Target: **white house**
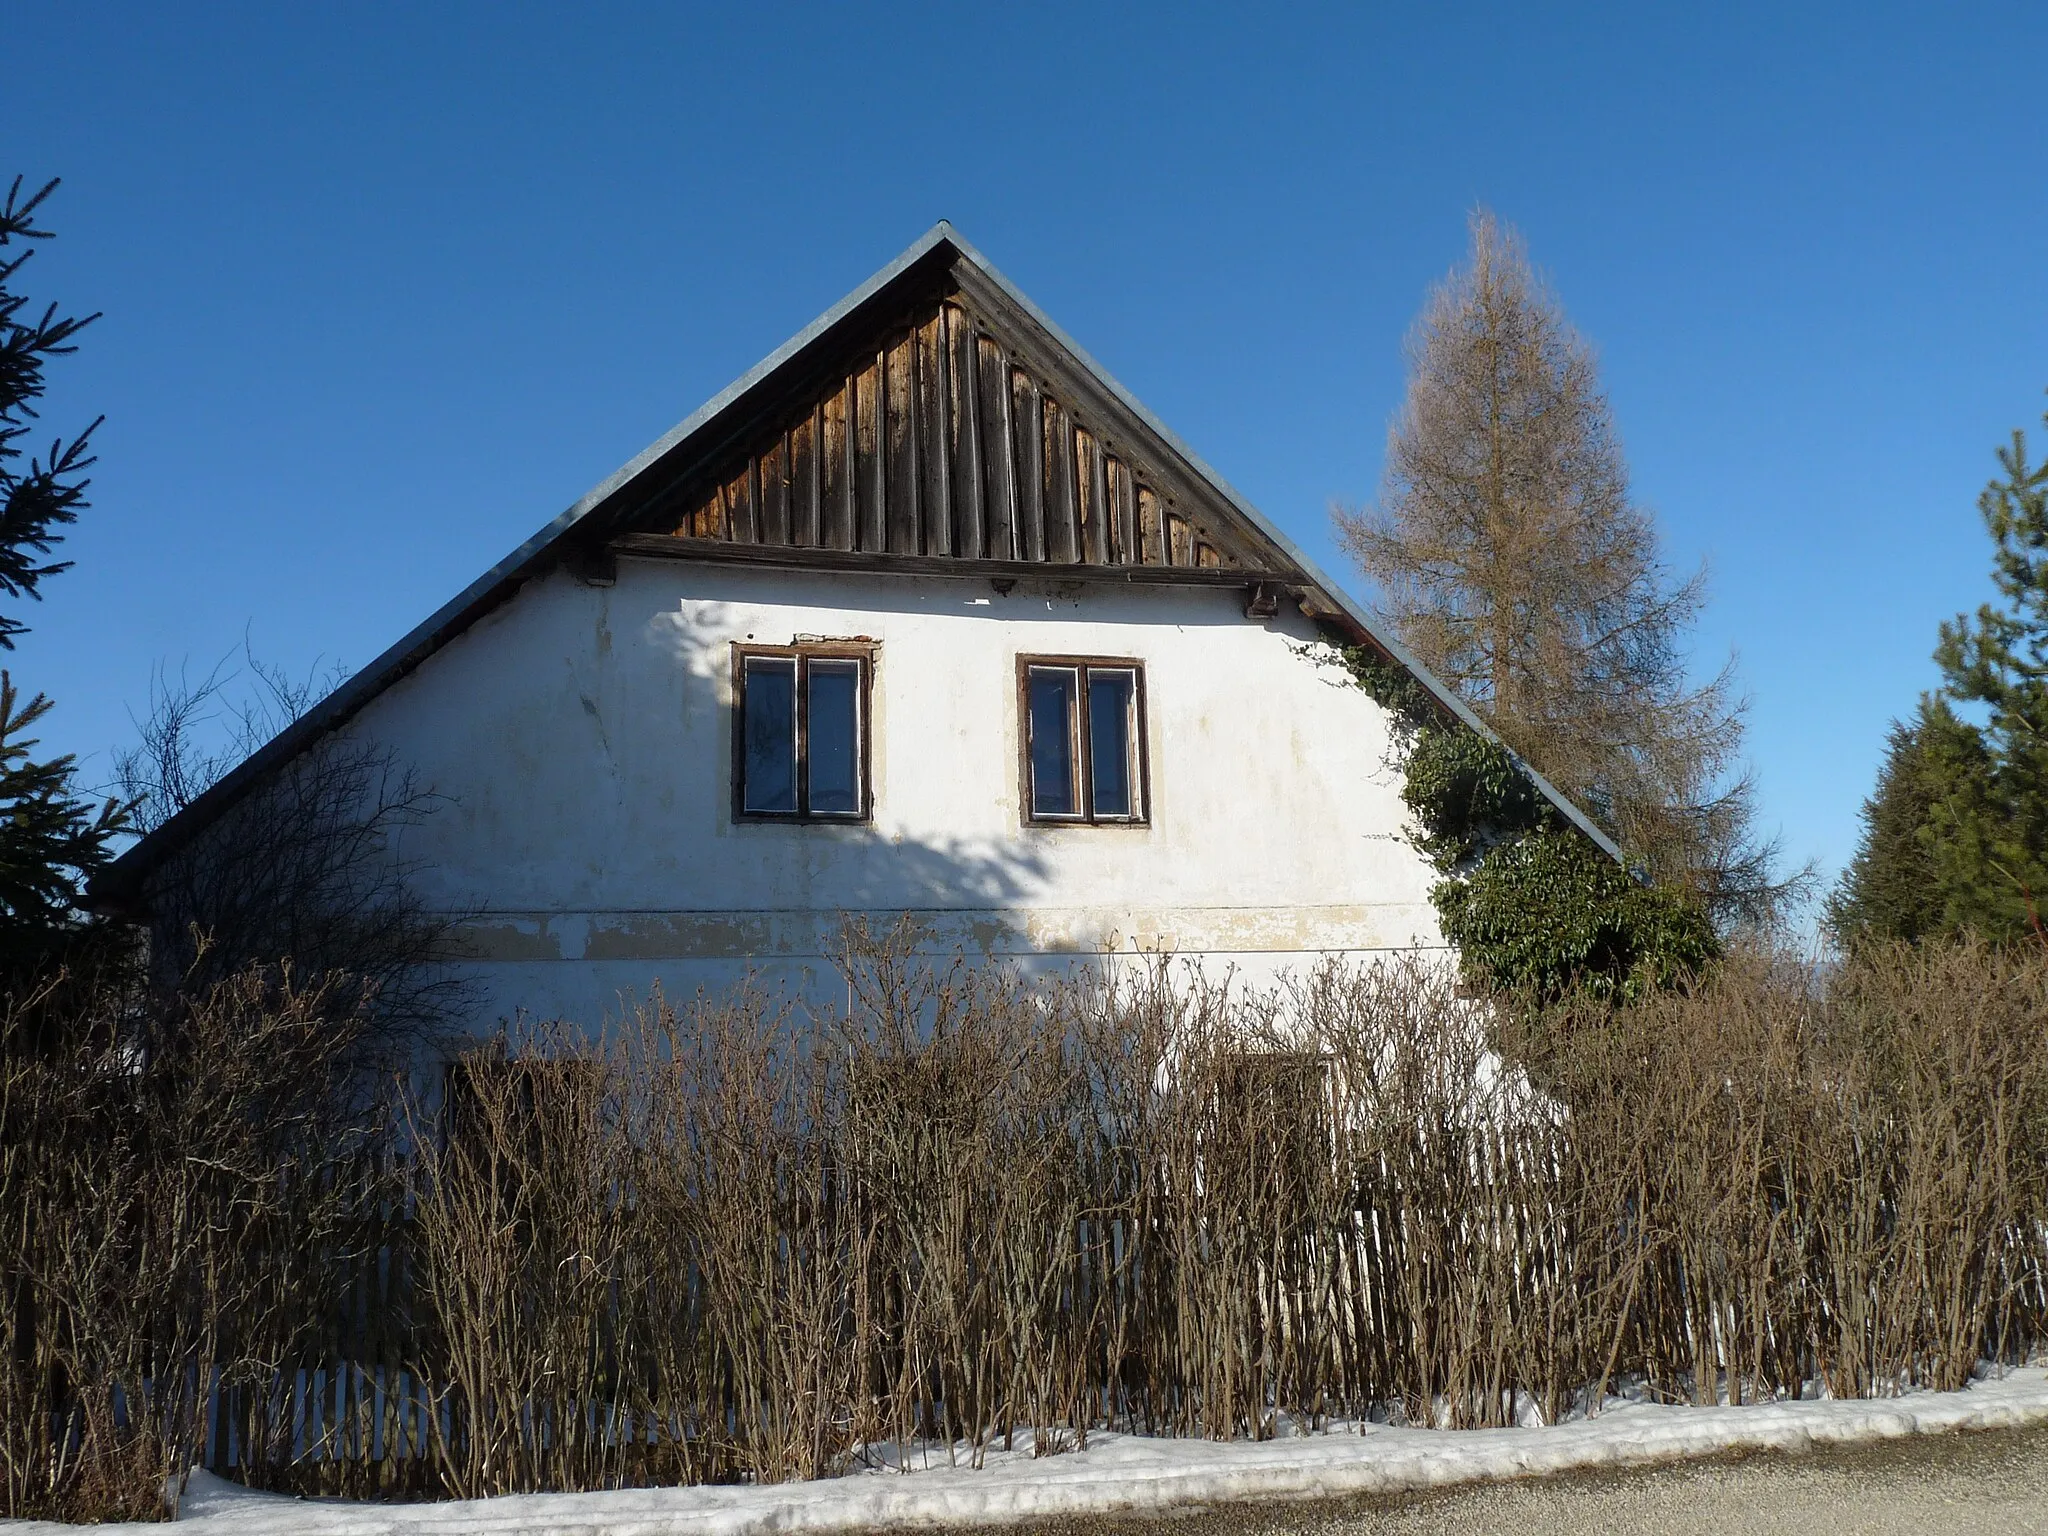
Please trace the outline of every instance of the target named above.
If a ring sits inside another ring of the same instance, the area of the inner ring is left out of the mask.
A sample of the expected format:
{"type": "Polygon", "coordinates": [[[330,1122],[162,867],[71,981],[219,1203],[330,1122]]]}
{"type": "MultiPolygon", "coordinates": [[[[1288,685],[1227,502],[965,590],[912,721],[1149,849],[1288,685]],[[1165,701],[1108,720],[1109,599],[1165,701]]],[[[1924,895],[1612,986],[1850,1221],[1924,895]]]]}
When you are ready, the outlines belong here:
{"type": "MultiPolygon", "coordinates": [[[[787,976],[822,970],[847,912],[887,925],[908,912],[932,949],[1044,962],[1122,948],[1169,949],[1262,977],[1320,955],[1440,945],[1427,865],[1409,845],[1381,707],[1302,651],[1326,627],[1410,664],[1343,592],[943,223],[737,383],[594,490],[115,866],[101,886],[146,909],[150,872],[292,756],[337,730],[387,747],[445,799],[407,846],[423,900],[460,914],[484,1012],[595,1019],[659,980],[673,996],[753,970],[787,976]]],[[[1471,718],[1445,689],[1421,677],[1449,710],[1471,718]]]]}

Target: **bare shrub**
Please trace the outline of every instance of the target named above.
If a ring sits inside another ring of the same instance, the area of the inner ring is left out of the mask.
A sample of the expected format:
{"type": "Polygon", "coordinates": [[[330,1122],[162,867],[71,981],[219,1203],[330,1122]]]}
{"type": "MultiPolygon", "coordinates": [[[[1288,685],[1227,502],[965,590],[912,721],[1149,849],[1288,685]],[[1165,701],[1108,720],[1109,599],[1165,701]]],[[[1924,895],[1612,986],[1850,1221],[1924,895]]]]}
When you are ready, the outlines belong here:
{"type": "Polygon", "coordinates": [[[1097,1097],[1092,1117],[1105,1133],[1097,1161],[1113,1169],[1104,1235],[1128,1255],[1113,1296],[1118,1354],[1143,1361],[1142,1394],[1126,1408],[1150,1428],[1221,1438],[1272,1435],[1278,1411],[1316,1411],[1328,1375],[1307,1366],[1301,1348],[1315,1347],[1302,1299],[1332,1228],[1336,1175],[1323,1060],[1275,1023],[1276,999],[1238,998],[1227,985],[1162,961],[1101,984],[1085,981],[1065,994],[1085,1071],[1097,1097]]]}
{"type": "Polygon", "coordinates": [[[846,1114],[845,1063],[782,1002],[745,991],[721,1002],[700,1001],[681,1016],[660,1003],[642,1029],[656,1090],[642,1192],[651,1262],[671,1277],[655,1358],[665,1367],[663,1405],[682,1428],[692,1463],[715,1475],[742,1475],[761,1483],[820,1476],[839,1469],[854,1437],[859,1369],[849,1332],[857,1308],[852,1296],[864,1256],[853,1221],[846,1169],[835,1155],[846,1114]]]}
{"type": "Polygon", "coordinates": [[[2038,953],[1963,946],[1862,954],[1822,989],[1761,955],[1738,956],[1699,988],[1656,996],[1622,1015],[1580,1006],[1518,1028],[1512,1046],[1567,1109],[1571,1139],[1597,1174],[1585,1218],[1628,1234],[1631,1303],[1614,1320],[1617,1359],[1642,1372],[1663,1395],[1706,1401],[1795,1394],[1818,1382],[1836,1397],[1962,1386],[1985,1354],[2008,1359],[2042,1338],[2040,1300],[2048,1145],[2041,1107],[2048,1089],[2048,965],[2038,953]]]}
{"type": "Polygon", "coordinates": [[[1365,1392],[1396,1404],[1411,1422],[1468,1427],[1515,1423],[1527,1398],[1546,1421],[1557,1418],[1587,1374],[1586,1312],[1607,1272],[1572,1204],[1580,1183],[1555,1107],[1488,1049],[1484,1011],[1460,997],[1442,968],[1412,960],[1362,971],[1327,970],[1300,1001],[1313,1037],[1334,1064],[1342,1095],[1348,1193],[1359,1216],[1363,1266],[1355,1287],[1373,1311],[1360,1339],[1377,1359],[1365,1392]]]}
{"type": "Polygon", "coordinates": [[[553,1487],[581,1489],[616,1485],[625,1476],[631,1444],[627,1382],[640,1317],[628,1264],[630,1144],[624,1132],[624,1076],[561,1029],[520,1026],[495,1048],[468,1054],[450,1071],[439,1127],[413,1116],[414,1216],[430,1388],[429,1438],[446,1488],[458,1498],[553,1487]]]}
{"type": "MultiPolygon", "coordinates": [[[[930,965],[888,936],[855,942],[845,1007],[814,1014],[758,992],[653,1008],[569,1075],[552,1064],[567,1037],[548,1037],[546,1073],[502,1078],[607,1109],[602,1155],[581,1131],[495,1133],[509,1184],[469,1177],[467,1227],[421,1222],[422,1237],[468,1245],[468,1264],[556,1278],[574,1256],[602,1253],[608,1283],[511,1308],[458,1298],[440,1304],[503,1363],[463,1394],[524,1405],[504,1422],[539,1426],[559,1412],[522,1358],[597,1359],[596,1342],[638,1364],[573,1392],[667,1451],[675,1474],[768,1481],[831,1474],[854,1455],[981,1454],[1023,1429],[1040,1453],[1078,1444],[1097,1426],[1229,1438],[1376,1414],[1449,1427],[1500,1425],[1593,1410],[1617,1376],[1696,1401],[1959,1385],[1986,1352],[2010,1359],[2040,1339],[2048,964],[1982,950],[1876,956],[1823,986],[1765,956],[1738,957],[1708,983],[1618,1011],[1584,1002],[1546,1012],[1495,1012],[1459,995],[1446,969],[1419,959],[1322,971],[1265,995],[1159,960],[1030,987],[999,969],[930,965]],[[502,1202],[545,1187],[567,1224],[509,1221],[502,1202]]],[[[520,1473],[476,1474],[473,1492],[622,1475],[536,1437],[520,1473]]]]}
{"type": "Polygon", "coordinates": [[[1869,953],[1830,977],[1743,953],[1702,984],[1616,1008],[1495,1009],[1459,995],[1446,967],[1418,957],[1324,969],[1267,993],[1165,959],[1125,962],[1034,985],[1005,970],[915,959],[907,934],[853,937],[845,1005],[817,1010],[759,988],[650,1006],[600,1037],[563,1024],[519,1025],[459,1056],[443,1091],[413,1101],[404,1199],[348,1167],[353,1143],[315,1103],[342,1000],[270,974],[204,993],[176,1050],[133,1050],[115,993],[98,992],[101,1048],[50,1062],[23,1048],[5,1058],[8,1345],[6,1449],[11,1509],[146,1511],[163,1476],[196,1454],[270,1486],[459,1494],[829,1476],[853,1464],[981,1457],[996,1444],[1058,1454],[1099,1429],[1256,1438],[1371,1417],[1456,1429],[1593,1413],[1618,1379],[1669,1400],[1726,1401],[1960,1386],[1984,1359],[2019,1360],[2048,1339],[2048,956],[1977,948],[1869,953]]]}
{"type": "Polygon", "coordinates": [[[830,1049],[846,1063],[846,1110],[838,1141],[865,1249],[881,1262],[865,1264],[860,1295],[874,1391],[894,1409],[875,1429],[900,1443],[915,1437],[964,1442],[977,1462],[993,1438],[1027,1426],[1047,1449],[1065,1432],[1079,1433],[1074,1331],[1086,1140],[1075,1066],[1061,1022],[1007,972],[956,965],[940,970],[883,944],[849,964],[850,1006],[827,1026],[830,1049]]]}
{"type": "MultiPolygon", "coordinates": [[[[152,1518],[162,1513],[203,1448],[223,1391],[247,1385],[269,1401],[279,1360],[292,1358],[331,1310],[322,1285],[355,1236],[360,1164],[375,1130],[368,1116],[340,1122],[331,1111],[357,1013],[332,985],[303,986],[288,971],[243,972],[167,1002],[147,992],[130,955],[108,954],[92,974],[62,973],[0,1012],[0,1277],[6,1309],[0,1313],[0,1456],[6,1514],[66,1518],[152,1518]]],[[[245,1439],[270,1433],[257,1416],[241,1426],[245,1439]]]]}

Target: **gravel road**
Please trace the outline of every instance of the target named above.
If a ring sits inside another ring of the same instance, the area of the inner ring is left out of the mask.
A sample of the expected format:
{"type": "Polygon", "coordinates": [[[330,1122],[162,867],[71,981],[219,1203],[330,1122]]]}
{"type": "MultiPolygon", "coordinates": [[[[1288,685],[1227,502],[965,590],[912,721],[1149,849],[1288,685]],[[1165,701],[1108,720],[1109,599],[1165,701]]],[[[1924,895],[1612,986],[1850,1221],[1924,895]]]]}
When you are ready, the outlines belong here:
{"type": "Polygon", "coordinates": [[[1721,1459],[1636,1471],[1595,1473],[1441,1493],[1327,1502],[1229,1506],[1159,1515],[1062,1521],[1011,1528],[1037,1536],[1264,1536],[1604,1536],[1609,1532],[1637,1536],[1901,1536],[1922,1533],[1965,1536],[2048,1533],[2048,1428],[2023,1431],[1921,1436],[1864,1446],[1721,1459]]]}

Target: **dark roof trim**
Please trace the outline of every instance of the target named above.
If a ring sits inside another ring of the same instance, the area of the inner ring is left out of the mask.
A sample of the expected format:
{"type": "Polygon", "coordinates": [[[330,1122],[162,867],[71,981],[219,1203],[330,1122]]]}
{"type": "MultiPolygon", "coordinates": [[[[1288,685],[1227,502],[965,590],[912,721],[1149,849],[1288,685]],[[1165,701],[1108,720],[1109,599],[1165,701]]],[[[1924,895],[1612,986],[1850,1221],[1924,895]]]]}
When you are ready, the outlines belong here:
{"type": "MultiPolygon", "coordinates": [[[[383,691],[510,596],[554,557],[568,536],[628,485],[748,399],[756,390],[834,333],[921,263],[962,260],[1058,348],[1075,371],[1093,382],[1162,442],[1188,470],[1267,542],[1315,591],[1332,619],[1409,670],[1452,715],[1490,739],[1499,739],[1484,722],[1397,643],[1376,633],[1360,605],[1316,568],[1294,543],[1159,420],[943,219],[887,265],[667,433],[609,476],[162,826],[130,848],[91,883],[90,904],[108,909],[124,904],[150,869],[190,839],[258,781],[346,722],[383,691]]],[[[1538,787],[1574,825],[1617,861],[1620,851],[1584,813],[1525,763],[1538,787]]],[[[1039,568],[1033,579],[1061,579],[1058,569],[1039,568]]],[[[1236,583],[1259,579],[1258,573],[1237,572],[1236,583]]]]}

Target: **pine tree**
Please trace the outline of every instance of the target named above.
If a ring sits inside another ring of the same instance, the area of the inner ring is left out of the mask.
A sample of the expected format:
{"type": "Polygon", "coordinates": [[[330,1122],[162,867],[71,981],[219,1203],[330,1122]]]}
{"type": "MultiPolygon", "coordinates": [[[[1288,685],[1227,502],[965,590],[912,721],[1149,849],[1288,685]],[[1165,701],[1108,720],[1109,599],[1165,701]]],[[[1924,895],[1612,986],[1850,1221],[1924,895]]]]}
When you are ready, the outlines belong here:
{"type": "Polygon", "coordinates": [[[1941,700],[1929,697],[1911,722],[1893,722],[1875,790],[1862,809],[1863,828],[1856,852],[1826,910],[1831,928],[1851,947],[1873,940],[1918,941],[1950,931],[1944,896],[1943,853],[1930,834],[1939,818],[1953,829],[1981,827],[1980,819],[1971,813],[1988,783],[1988,757],[1976,732],[1941,700]]]}
{"type": "MultiPolygon", "coordinates": [[[[2025,433],[2017,429],[1998,455],[2004,478],[1992,480],[1979,498],[1979,510],[1994,545],[1992,580],[1999,600],[1943,624],[1935,657],[1944,674],[1943,695],[1986,710],[1981,736],[1989,755],[1991,820],[1977,831],[1980,845],[1949,850],[1945,891],[1949,909],[1997,938],[2042,932],[2041,904],[2048,899],[2048,461],[2030,466],[2025,433]]],[[[1943,832],[1938,820],[1930,838],[1943,832]]]]}
{"type": "Polygon", "coordinates": [[[105,842],[116,830],[117,809],[111,801],[96,808],[72,794],[73,760],[67,756],[39,762],[31,755],[38,742],[24,734],[51,708],[50,700],[40,694],[23,704],[9,674],[0,671],[0,817],[0,913],[6,914],[0,933],[0,964],[34,950],[47,937],[68,927],[74,915],[79,875],[102,862],[105,842]]]}
{"type": "Polygon", "coordinates": [[[1979,500],[1979,511],[1994,543],[1993,583],[2000,600],[1943,624],[1935,656],[1945,679],[1910,726],[1895,726],[1876,790],[1865,806],[1863,837],[1829,909],[1837,934],[1852,945],[1868,936],[1909,940],[1973,933],[2004,942],[2031,937],[2048,943],[2048,674],[2048,463],[2030,465],[2023,431],[1998,453],[2003,476],[1989,483],[1979,500]]]}
{"type": "MultiPolygon", "coordinates": [[[[48,559],[66,527],[87,507],[85,470],[94,462],[89,443],[97,421],[67,441],[57,437],[42,457],[23,451],[45,387],[46,360],[75,351],[75,337],[98,316],[62,317],[53,303],[38,315],[13,285],[32,253],[31,243],[50,236],[36,225],[35,212],[58,184],[53,180],[25,199],[17,176],[0,211],[0,592],[10,599],[40,600],[42,581],[69,567],[48,559]]],[[[76,905],[85,876],[105,861],[109,841],[125,828],[125,815],[113,801],[96,804],[74,793],[74,761],[69,755],[38,762],[31,753],[37,742],[26,734],[52,707],[41,693],[22,703],[11,676],[0,670],[0,969],[13,976],[48,953],[78,922],[76,905]]],[[[0,613],[0,647],[10,648],[28,626],[16,613],[0,613]]]]}
{"type": "Polygon", "coordinates": [[[1406,647],[1464,696],[1513,749],[1595,816],[1660,883],[1688,892],[1721,920],[1767,917],[1786,888],[1771,877],[1776,849],[1754,836],[1752,783],[1739,762],[1742,716],[1727,673],[1699,687],[1687,681],[1687,641],[1705,595],[1702,575],[1674,581],[1664,566],[1654,520],[1635,498],[1592,352],[1531,266],[1519,237],[1482,210],[1472,217],[1470,260],[1433,291],[1408,341],[1409,391],[1390,434],[1384,484],[1376,507],[1338,515],[1340,536],[1373,584],[1376,606],[1406,647]]]}

